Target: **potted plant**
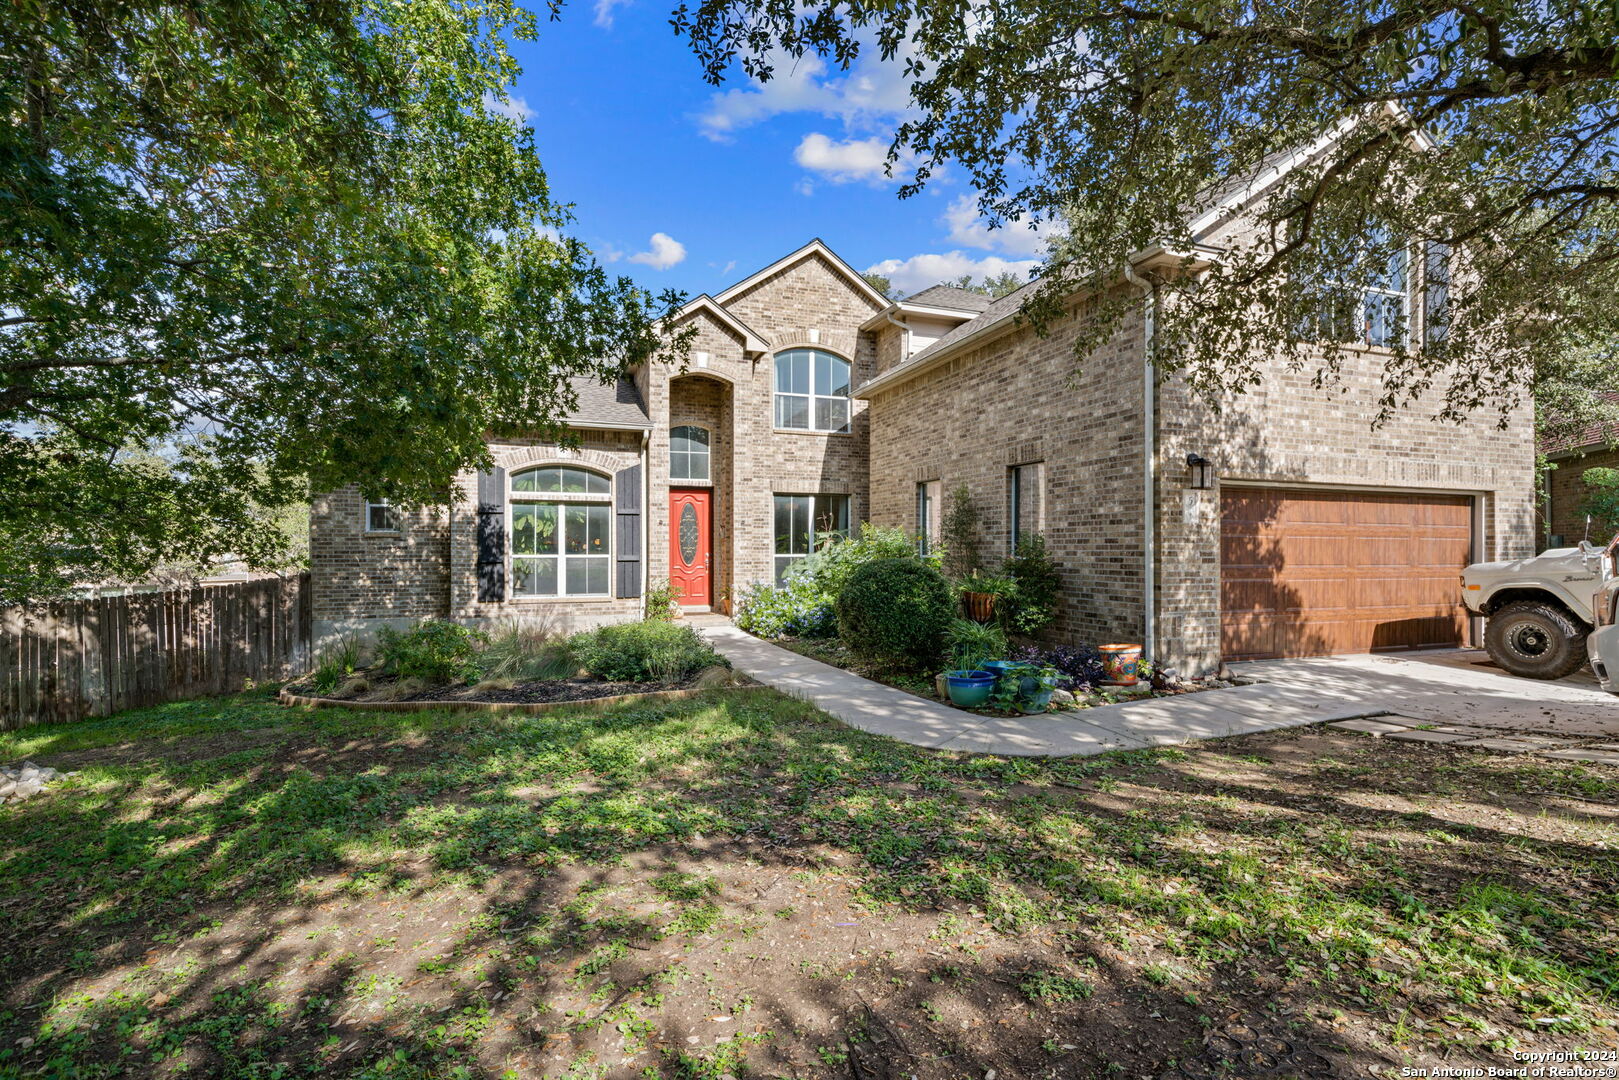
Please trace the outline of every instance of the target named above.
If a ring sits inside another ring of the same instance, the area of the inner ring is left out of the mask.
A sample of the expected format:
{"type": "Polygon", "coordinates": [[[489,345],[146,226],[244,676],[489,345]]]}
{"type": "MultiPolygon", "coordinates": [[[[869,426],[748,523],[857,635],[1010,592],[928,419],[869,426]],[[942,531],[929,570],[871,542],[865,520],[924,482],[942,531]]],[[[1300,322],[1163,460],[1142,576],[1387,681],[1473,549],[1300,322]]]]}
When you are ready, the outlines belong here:
{"type": "Polygon", "coordinates": [[[996,687],[997,677],[983,670],[951,670],[944,674],[948,696],[952,703],[964,708],[978,708],[987,703],[996,687]]]}
{"type": "Polygon", "coordinates": [[[1055,667],[1029,664],[1024,666],[1017,674],[1018,684],[1018,709],[1027,714],[1041,713],[1047,710],[1057,685],[1059,673],[1055,667]]]}
{"type": "Polygon", "coordinates": [[[1011,581],[1003,576],[975,570],[961,581],[961,593],[964,607],[967,617],[978,623],[987,623],[994,619],[998,601],[1011,593],[1013,586],[1011,581]]]}

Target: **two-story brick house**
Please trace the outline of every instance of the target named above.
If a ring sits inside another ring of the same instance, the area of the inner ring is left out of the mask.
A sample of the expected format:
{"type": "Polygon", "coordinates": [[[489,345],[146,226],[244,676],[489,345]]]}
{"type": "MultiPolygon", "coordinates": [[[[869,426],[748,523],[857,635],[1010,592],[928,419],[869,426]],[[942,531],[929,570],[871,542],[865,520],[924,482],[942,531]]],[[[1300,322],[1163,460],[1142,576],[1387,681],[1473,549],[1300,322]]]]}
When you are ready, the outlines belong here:
{"type": "MultiPolygon", "coordinates": [[[[316,498],[311,526],[315,616],[321,637],[434,615],[481,622],[520,618],[567,628],[638,617],[649,583],[672,579],[690,609],[722,608],[736,589],[774,579],[807,553],[815,533],[868,521],[933,532],[949,491],[965,485],[984,520],[986,550],[1008,552],[1020,533],[1042,533],[1061,570],[1064,596],[1053,635],[1068,641],[1145,641],[1155,657],[1196,672],[1230,659],[1456,644],[1469,635],[1455,582],[1467,561],[1529,554],[1533,544],[1533,437],[1528,401],[1499,429],[1493,416],[1458,426],[1437,423],[1420,403],[1373,432],[1380,352],[1368,346],[1330,392],[1279,366],[1260,386],[1213,409],[1149,364],[1152,299],[1145,294],[1109,345],[1075,369],[1072,320],[1042,337],[1015,317],[1021,294],[998,299],[940,286],[892,304],[818,239],[715,295],[694,299],[679,318],[696,329],[686,366],[648,361],[611,387],[578,384],[577,449],[524,438],[494,443],[495,470],[462,477],[453,507],[404,515],[364,503],[353,488],[316,498]]],[[[1180,259],[1160,250],[1142,253],[1111,288],[1130,290],[1180,259]]],[[[1241,210],[1209,216],[1206,241],[1215,246],[1241,210]]]]}

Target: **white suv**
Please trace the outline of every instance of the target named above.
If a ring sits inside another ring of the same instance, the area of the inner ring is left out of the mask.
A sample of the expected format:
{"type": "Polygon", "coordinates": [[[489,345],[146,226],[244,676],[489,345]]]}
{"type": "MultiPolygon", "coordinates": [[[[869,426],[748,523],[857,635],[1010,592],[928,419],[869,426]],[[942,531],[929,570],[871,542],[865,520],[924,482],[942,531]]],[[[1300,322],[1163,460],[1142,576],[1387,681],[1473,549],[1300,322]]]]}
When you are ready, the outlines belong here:
{"type": "MultiPolygon", "coordinates": [[[[1587,639],[1587,650],[1592,669],[1603,689],[1619,695],[1619,576],[1610,580],[1596,596],[1593,604],[1596,627],[1587,639]]],[[[1610,547],[1610,558],[1618,557],[1610,547]]]]}

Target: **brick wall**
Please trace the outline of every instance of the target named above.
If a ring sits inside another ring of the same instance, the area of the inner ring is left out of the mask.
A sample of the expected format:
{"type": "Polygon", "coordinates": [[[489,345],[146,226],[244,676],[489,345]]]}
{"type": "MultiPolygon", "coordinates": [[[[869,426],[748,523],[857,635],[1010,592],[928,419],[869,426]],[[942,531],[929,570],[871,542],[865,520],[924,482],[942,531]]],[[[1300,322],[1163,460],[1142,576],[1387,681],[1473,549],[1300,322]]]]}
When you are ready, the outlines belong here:
{"type": "Polygon", "coordinates": [[[1008,529],[1008,468],[1039,463],[1037,490],[1025,491],[1025,517],[1038,521],[1061,577],[1064,598],[1051,636],[1070,641],[1138,640],[1142,627],[1142,432],[1141,322],[1132,316],[1108,344],[1078,366],[1073,353],[1076,323],[1067,319],[1043,339],[1026,327],[958,356],[876,397],[871,403],[871,517],[879,523],[916,529],[916,484],[939,480],[946,505],[953,489],[965,484],[980,514],[982,552],[992,564],[1006,554],[1008,529]]]}
{"type": "Polygon", "coordinates": [[[358,489],[353,486],[314,497],[311,504],[310,545],[312,608],[317,650],[334,635],[365,631],[369,620],[387,620],[396,624],[448,613],[450,513],[440,507],[398,512],[401,528],[397,533],[367,533],[364,528],[365,505],[358,489]]]}
{"type": "MultiPolygon", "coordinates": [[[[1562,534],[1564,546],[1576,544],[1586,536],[1585,516],[1579,507],[1589,492],[1581,479],[1588,468],[1619,468],[1619,448],[1596,450],[1580,455],[1561,458],[1556,461],[1558,467],[1550,471],[1546,481],[1547,504],[1541,508],[1546,515],[1538,534],[1539,542],[1545,545],[1547,534],[1562,534]]],[[[1602,527],[1593,521],[1590,537],[1593,543],[1603,543],[1611,537],[1601,535],[1602,527]]]]}

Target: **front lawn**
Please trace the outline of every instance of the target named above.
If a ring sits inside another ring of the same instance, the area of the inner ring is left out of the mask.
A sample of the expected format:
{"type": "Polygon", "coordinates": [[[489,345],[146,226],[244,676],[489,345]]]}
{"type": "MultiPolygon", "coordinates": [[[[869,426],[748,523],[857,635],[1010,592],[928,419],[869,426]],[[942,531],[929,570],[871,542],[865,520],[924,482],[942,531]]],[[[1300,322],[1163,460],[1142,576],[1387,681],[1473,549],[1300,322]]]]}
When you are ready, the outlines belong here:
{"type": "Polygon", "coordinates": [[[1511,1050],[1614,1046],[1619,970],[1614,813],[1619,771],[1305,729],[1162,750],[1053,761],[942,755],[846,729],[806,704],[760,689],[543,718],[280,709],[264,693],[151,708],[102,721],[0,734],[0,762],[25,757],[78,774],[0,815],[0,1076],[445,1077],[1018,1077],[1393,1076],[1404,1065],[1508,1064],[1511,1050]]]}

